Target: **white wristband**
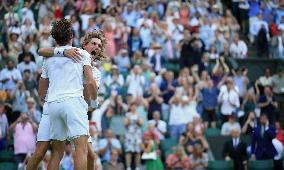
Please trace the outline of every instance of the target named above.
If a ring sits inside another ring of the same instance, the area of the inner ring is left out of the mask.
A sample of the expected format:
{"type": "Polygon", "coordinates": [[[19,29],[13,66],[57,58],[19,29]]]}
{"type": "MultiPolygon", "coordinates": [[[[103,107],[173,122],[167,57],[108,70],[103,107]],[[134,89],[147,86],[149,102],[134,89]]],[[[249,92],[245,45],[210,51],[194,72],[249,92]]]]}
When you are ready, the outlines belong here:
{"type": "Polygon", "coordinates": [[[54,56],[60,57],[64,56],[64,50],[66,49],[59,47],[55,47],[54,50],[54,56]]]}
{"type": "Polygon", "coordinates": [[[98,104],[98,100],[91,100],[90,105],[90,107],[95,108],[93,109],[97,108],[99,103],[98,104]]]}

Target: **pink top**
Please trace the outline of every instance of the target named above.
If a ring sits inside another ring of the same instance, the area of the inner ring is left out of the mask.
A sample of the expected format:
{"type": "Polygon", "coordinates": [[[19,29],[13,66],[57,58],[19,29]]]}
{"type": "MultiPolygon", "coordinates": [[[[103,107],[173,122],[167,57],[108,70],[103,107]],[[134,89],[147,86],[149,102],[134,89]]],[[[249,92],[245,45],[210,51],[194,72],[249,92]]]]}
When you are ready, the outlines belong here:
{"type": "Polygon", "coordinates": [[[114,39],[114,33],[113,31],[111,32],[104,31],[105,37],[107,42],[106,47],[106,55],[107,53],[108,57],[112,58],[115,57],[116,53],[115,55],[116,49],[114,39]]]}
{"type": "Polygon", "coordinates": [[[180,23],[185,26],[187,26],[189,23],[189,9],[187,8],[181,8],[179,12],[180,16],[180,23]]]}
{"type": "Polygon", "coordinates": [[[190,167],[189,158],[187,156],[181,159],[178,158],[176,154],[170,154],[167,158],[166,160],[166,164],[168,168],[176,168],[189,169],[190,167]]]}
{"type": "Polygon", "coordinates": [[[25,153],[25,154],[29,153],[33,153],[35,151],[36,141],[36,134],[34,133],[32,125],[29,122],[24,125],[23,123],[19,123],[15,126],[14,133],[14,153],[17,154],[25,153]]]}

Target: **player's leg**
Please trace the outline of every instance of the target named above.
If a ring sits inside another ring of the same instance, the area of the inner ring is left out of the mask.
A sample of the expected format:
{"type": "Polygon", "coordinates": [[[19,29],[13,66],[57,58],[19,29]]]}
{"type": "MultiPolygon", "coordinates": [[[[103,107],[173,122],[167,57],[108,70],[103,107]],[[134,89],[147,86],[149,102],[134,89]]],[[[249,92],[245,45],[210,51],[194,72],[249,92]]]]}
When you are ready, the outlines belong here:
{"type": "Polygon", "coordinates": [[[37,170],[40,163],[43,159],[48,149],[49,145],[50,142],[48,141],[44,141],[40,142],[37,142],[36,149],[35,151],[29,160],[26,168],[28,170],[37,170]]]}
{"type": "Polygon", "coordinates": [[[87,162],[88,162],[87,165],[87,169],[90,170],[94,170],[95,168],[96,159],[96,155],[93,149],[92,145],[88,140],[88,147],[87,145],[88,149],[87,162]]]}
{"type": "Polygon", "coordinates": [[[75,148],[74,163],[74,169],[77,170],[87,170],[87,158],[88,146],[87,141],[88,137],[86,136],[81,136],[74,139],[75,148]]]}
{"type": "Polygon", "coordinates": [[[60,162],[63,157],[64,153],[65,143],[65,141],[62,141],[54,140],[51,142],[52,150],[52,155],[47,169],[50,170],[55,170],[59,169],[60,162]]]}

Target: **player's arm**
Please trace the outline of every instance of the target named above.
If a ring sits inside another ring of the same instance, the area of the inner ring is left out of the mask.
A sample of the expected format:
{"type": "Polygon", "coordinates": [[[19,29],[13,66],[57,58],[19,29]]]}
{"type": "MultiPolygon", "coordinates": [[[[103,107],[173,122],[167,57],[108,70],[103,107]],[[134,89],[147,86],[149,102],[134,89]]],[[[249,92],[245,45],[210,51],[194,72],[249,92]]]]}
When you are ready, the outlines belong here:
{"type": "MultiPolygon", "coordinates": [[[[93,74],[91,66],[85,65],[84,68],[85,84],[85,93],[87,92],[90,97],[88,98],[91,98],[91,107],[93,102],[94,103],[96,101],[97,97],[98,87],[96,82],[93,77],[93,74]]],[[[86,95],[85,98],[87,97],[86,95]]]]}
{"type": "Polygon", "coordinates": [[[41,48],[38,50],[38,54],[41,56],[46,57],[46,58],[55,56],[58,57],[67,57],[72,59],[73,61],[78,62],[82,59],[82,57],[80,53],[78,48],[73,48],[67,49],[59,47],[50,47],[46,48],[41,48]]]}
{"type": "Polygon", "coordinates": [[[39,81],[38,93],[41,100],[42,101],[44,101],[46,96],[49,84],[49,79],[47,78],[43,78],[41,77],[39,81]]]}

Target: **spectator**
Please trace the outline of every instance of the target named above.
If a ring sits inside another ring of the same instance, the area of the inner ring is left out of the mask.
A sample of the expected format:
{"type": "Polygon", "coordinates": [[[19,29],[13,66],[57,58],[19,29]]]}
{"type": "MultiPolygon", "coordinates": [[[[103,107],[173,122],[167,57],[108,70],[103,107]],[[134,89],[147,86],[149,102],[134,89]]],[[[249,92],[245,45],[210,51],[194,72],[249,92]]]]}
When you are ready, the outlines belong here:
{"type": "Polygon", "coordinates": [[[161,46],[157,43],[153,43],[151,46],[151,48],[148,53],[150,62],[154,71],[157,73],[159,73],[164,66],[164,65],[166,61],[165,56],[163,56],[161,46]]]}
{"type": "Polygon", "coordinates": [[[214,83],[215,88],[216,87],[219,87],[224,83],[226,79],[229,74],[230,71],[228,66],[225,61],[225,58],[224,57],[220,57],[220,59],[216,60],[216,64],[213,69],[212,74],[212,79],[214,83]]]}
{"type": "Polygon", "coordinates": [[[236,35],[234,36],[234,40],[230,46],[230,52],[233,58],[238,58],[243,59],[247,57],[247,46],[244,41],[240,40],[239,41],[239,37],[240,36],[236,35]]]}
{"type": "Polygon", "coordinates": [[[247,76],[248,72],[248,70],[244,68],[245,69],[241,68],[237,68],[236,71],[232,70],[234,77],[233,76],[234,83],[237,87],[239,91],[239,96],[241,100],[242,100],[247,92],[247,87],[249,83],[249,80],[247,76]]]}
{"type": "Polygon", "coordinates": [[[263,26],[264,29],[265,28],[267,34],[269,31],[268,24],[265,20],[264,22],[263,17],[261,11],[258,15],[256,20],[251,24],[250,25],[250,38],[251,42],[254,42],[257,35],[263,26]]]}
{"type": "Polygon", "coordinates": [[[29,154],[30,154],[34,152],[36,143],[36,132],[38,127],[35,122],[33,122],[31,118],[30,119],[26,113],[22,113],[20,117],[13,123],[10,126],[10,130],[12,130],[14,134],[14,149],[16,163],[18,164],[24,161],[28,153],[29,154]]]}
{"type": "Polygon", "coordinates": [[[154,117],[153,116],[154,111],[158,111],[161,112],[161,110],[162,106],[161,108],[163,102],[163,98],[161,97],[159,89],[156,84],[151,84],[150,87],[149,92],[145,95],[146,99],[147,100],[149,104],[148,115],[148,120],[150,120],[154,117]]]}
{"type": "Polygon", "coordinates": [[[182,146],[177,146],[175,150],[175,153],[168,155],[168,156],[166,160],[166,162],[167,168],[172,169],[190,169],[189,157],[186,155],[182,146]]]}
{"type": "Polygon", "coordinates": [[[111,160],[105,164],[103,169],[106,170],[123,170],[125,169],[123,163],[122,163],[118,161],[119,155],[119,151],[115,150],[117,149],[112,149],[110,155],[111,153],[111,160]]]}
{"type": "Polygon", "coordinates": [[[276,109],[278,106],[278,104],[275,98],[271,89],[271,87],[267,86],[265,87],[264,88],[264,95],[261,95],[258,102],[261,109],[261,113],[266,113],[268,117],[270,123],[275,123],[276,115],[276,109]]]}
{"type": "Polygon", "coordinates": [[[259,78],[259,83],[262,87],[267,86],[272,86],[272,81],[271,70],[268,68],[266,68],[264,74],[264,75],[259,78]]]}
{"type": "Polygon", "coordinates": [[[255,44],[256,42],[257,54],[260,57],[268,57],[269,55],[269,43],[267,37],[267,33],[265,28],[263,24],[261,27],[261,28],[258,33],[256,37],[255,44]]]}
{"type": "Polygon", "coordinates": [[[135,164],[136,170],[140,169],[141,164],[140,159],[141,161],[140,155],[141,151],[142,137],[142,132],[143,120],[139,115],[137,112],[135,103],[130,106],[130,112],[126,113],[126,118],[124,123],[127,129],[127,131],[125,137],[125,143],[126,160],[126,164],[127,170],[130,170],[131,168],[132,157],[134,156],[135,158],[135,164]]]}
{"type": "Polygon", "coordinates": [[[250,112],[248,115],[248,117],[244,124],[242,128],[242,133],[244,134],[251,135],[253,133],[253,129],[257,126],[257,120],[254,112],[250,112]]]}
{"type": "Polygon", "coordinates": [[[229,140],[225,142],[223,150],[223,155],[226,161],[227,160],[233,160],[234,162],[234,170],[241,170],[245,169],[247,162],[247,153],[246,148],[247,150],[247,144],[241,140],[240,136],[240,132],[241,133],[239,129],[232,129],[231,133],[232,139],[229,140]]]}
{"type": "Polygon", "coordinates": [[[226,122],[222,125],[221,134],[221,135],[225,136],[230,135],[232,130],[234,129],[238,129],[236,130],[241,131],[241,128],[239,123],[237,122],[236,121],[235,115],[230,115],[228,119],[228,122],[226,122]]]}
{"type": "Polygon", "coordinates": [[[238,107],[240,107],[239,95],[235,87],[232,79],[230,78],[228,78],[226,84],[220,90],[220,92],[218,98],[219,103],[221,103],[221,119],[224,123],[228,115],[235,114],[237,110],[238,107]]]}
{"type": "Polygon", "coordinates": [[[18,68],[22,75],[23,76],[25,70],[30,70],[30,71],[32,75],[32,77],[34,77],[37,70],[37,66],[36,66],[35,62],[31,61],[31,57],[29,53],[25,53],[23,59],[23,61],[18,64],[18,68]]]}
{"type": "Polygon", "coordinates": [[[21,16],[21,20],[23,24],[27,17],[31,22],[33,26],[34,24],[35,26],[34,14],[32,10],[30,8],[32,4],[33,3],[29,1],[25,1],[24,4],[24,9],[23,7],[20,11],[21,16]]]}
{"type": "Polygon", "coordinates": [[[15,60],[16,60],[16,62],[15,64],[19,63],[18,62],[18,56],[22,51],[22,45],[20,41],[19,42],[20,28],[16,27],[17,25],[14,27],[9,28],[9,32],[8,49],[9,53],[7,54],[10,56],[15,60]]]}
{"type": "Polygon", "coordinates": [[[16,90],[12,95],[11,97],[13,101],[12,106],[13,112],[18,112],[16,111],[23,112],[27,112],[27,105],[26,101],[29,96],[30,98],[30,95],[28,91],[26,90],[24,85],[23,82],[19,81],[17,84],[16,90]]]}
{"type": "Polygon", "coordinates": [[[166,122],[160,119],[161,118],[160,113],[159,111],[154,111],[153,114],[153,119],[151,120],[149,120],[148,124],[153,124],[155,128],[155,132],[159,135],[159,139],[161,140],[165,139],[165,135],[167,131],[167,126],[166,122]]]}
{"type": "Polygon", "coordinates": [[[145,21],[140,28],[139,33],[141,39],[142,45],[141,44],[142,48],[142,53],[145,54],[145,52],[148,48],[149,49],[151,41],[152,41],[152,36],[151,29],[150,29],[148,24],[145,21]]]}
{"type": "Polygon", "coordinates": [[[143,76],[141,75],[141,71],[139,66],[137,65],[136,65],[131,72],[131,74],[127,76],[126,83],[128,86],[128,93],[135,97],[138,96],[142,96],[143,92],[143,90],[142,88],[145,82],[145,80],[143,76]]]}
{"type": "Polygon", "coordinates": [[[276,136],[276,132],[274,126],[271,124],[270,123],[267,115],[263,113],[260,117],[260,122],[254,130],[252,136],[252,143],[251,147],[252,159],[257,160],[273,159],[277,152],[274,147],[272,143],[272,138],[273,140],[276,136]]]}
{"type": "Polygon", "coordinates": [[[34,98],[30,97],[28,97],[26,103],[27,101],[27,107],[28,111],[27,113],[28,115],[33,121],[34,122],[38,124],[39,124],[41,117],[41,112],[37,110],[35,105],[36,105],[34,98]]]}
{"type": "Polygon", "coordinates": [[[111,74],[110,74],[106,77],[105,84],[108,89],[109,89],[108,93],[113,90],[115,90],[119,92],[121,92],[122,88],[124,84],[124,80],[122,75],[118,72],[118,67],[116,65],[112,65],[111,70],[111,74]]]}
{"type": "Polygon", "coordinates": [[[4,47],[0,49],[1,51],[1,57],[0,66],[0,70],[3,70],[6,66],[9,60],[10,61],[14,61],[12,62],[16,63],[16,60],[10,56],[9,56],[7,51],[4,47]]]}
{"type": "Polygon", "coordinates": [[[110,153],[112,149],[117,149],[119,154],[121,153],[121,145],[118,139],[117,139],[112,136],[112,132],[109,128],[106,132],[105,137],[99,141],[99,153],[102,159],[103,164],[104,163],[107,162],[111,160],[110,153]]]}
{"type": "MultiPolygon", "coordinates": [[[[142,146],[144,155],[147,154],[152,153],[152,155],[156,155],[154,159],[147,159],[145,161],[145,170],[151,170],[164,169],[163,165],[160,159],[157,155],[157,145],[154,139],[153,140],[153,135],[152,135],[148,133],[144,136],[144,142],[142,146]]],[[[143,158],[144,160],[143,156],[142,154],[142,160],[143,158]]]]}
{"type": "Polygon", "coordinates": [[[25,86],[27,91],[29,92],[32,97],[38,97],[37,87],[38,85],[37,81],[31,76],[31,74],[30,70],[24,70],[23,79],[24,86],[25,86]]]}
{"type": "MultiPolygon", "coordinates": [[[[255,96],[251,90],[247,92],[241,104],[240,108],[243,112],[244,110],[245,116],[249,115],[250,112],[254,112],[257,106],[257,101],[259,97],[258,96],[260,95],[256,94],[255,96]]],[[[243,123],[242,121],[241,123],[243,123]]]]}
{"type": "Polygon", "coordinates": [[[273,57],[282,59],[283,61],[284,57],[284,50],[283,39],[284,41],[283,36],[284,30],[280,29],[280,30],[278,29],[277,35],[273,37],[272,38],[271,42],[273,49],[273,55],[274,53],[273,57]]]}
{"type": "Polygon", "coordinates": [[[119,53],[115,58],[115,60],[119,69],[119,71],[123,74],[129,73],[128,72],[129,70],[131,65],[130,60],[128,55],[128,51],[125,49],[121,49],[119,53]]]}
{"type": "Polygon", "coordinates": [[[204,150],[202,146],[202,145],[197,143],[197,144],[194,145],[193,154],[191,154],[189,158],[191,165],[192,169],[195,170],[206,170],[208,167],[208,155],[202,151],[204,151],[204,150]]]}
{"type": "Polygon", "coordinates": [[[280,112],[284,112],[284,103],[282,99],[280,98],[283,98],[284,94],[284,70],[283,68],[279,68],[277,72],[277,74],[275,74],[272,78],[272,83],[273,93],[275,94],[276,100],[277,102],[278,100],[279,108],[280,112]]]}
{"type": "Polygon", "coordinates": [[[17,82],[22,80],[22,77],[20,71],[18,69],[14,68],[14,64],[11,60],[7,62],[7,65],[5,69],[1,70],[0,75],[0,79],[3,84],[1,85],[3,85],[2,89],[5,90],[7,90],[10,94],[16,90],[16,86],[17,82]]]}
{"type": "Polygon", "coordinates": [[[70,170],[74,169],[74,160],[73,162],[74,151],[73,151],[71,143],[70,144],[69,142],[65,144],[65,148],[64,155],[60,163],[61,167],[65,169],[66,170],[70,170]]]}
{"type": "Polygon", "coordinates": [[[7,117],[5,113],[5,109],[4,102],[0,100],[0,131],[1,129],[0,134],[0,151],[5,149],[7,139],[8,135],[8,128],[9,126],[7,117]]]}
{"type": "Polygon", "coordinates": [[[20,63],[24,61],[24,57],[27,55],[31,56],[30,57],[30,61],[36,62],[35,61],[35,57],[32,52],[31,47],[32,44],[30,43],[26,43],[24,46],[24,48],[22,52],[18,55],[18,60],[17,60],[18,62],[16,63],[20,63]]]}
{"type": "Polygon", "coordinates": [[[203,112],[203,116],[205,127],[205,128],[209,127],[209,124],[212,128],[216,127],[216,111],[215,113],[217,106],[217,100],[219,91],[214,85],[212,80],[209,80],[206,87],[201,89],[201,92],[203,100],[200,102],[202,102],[203,112]]]}

